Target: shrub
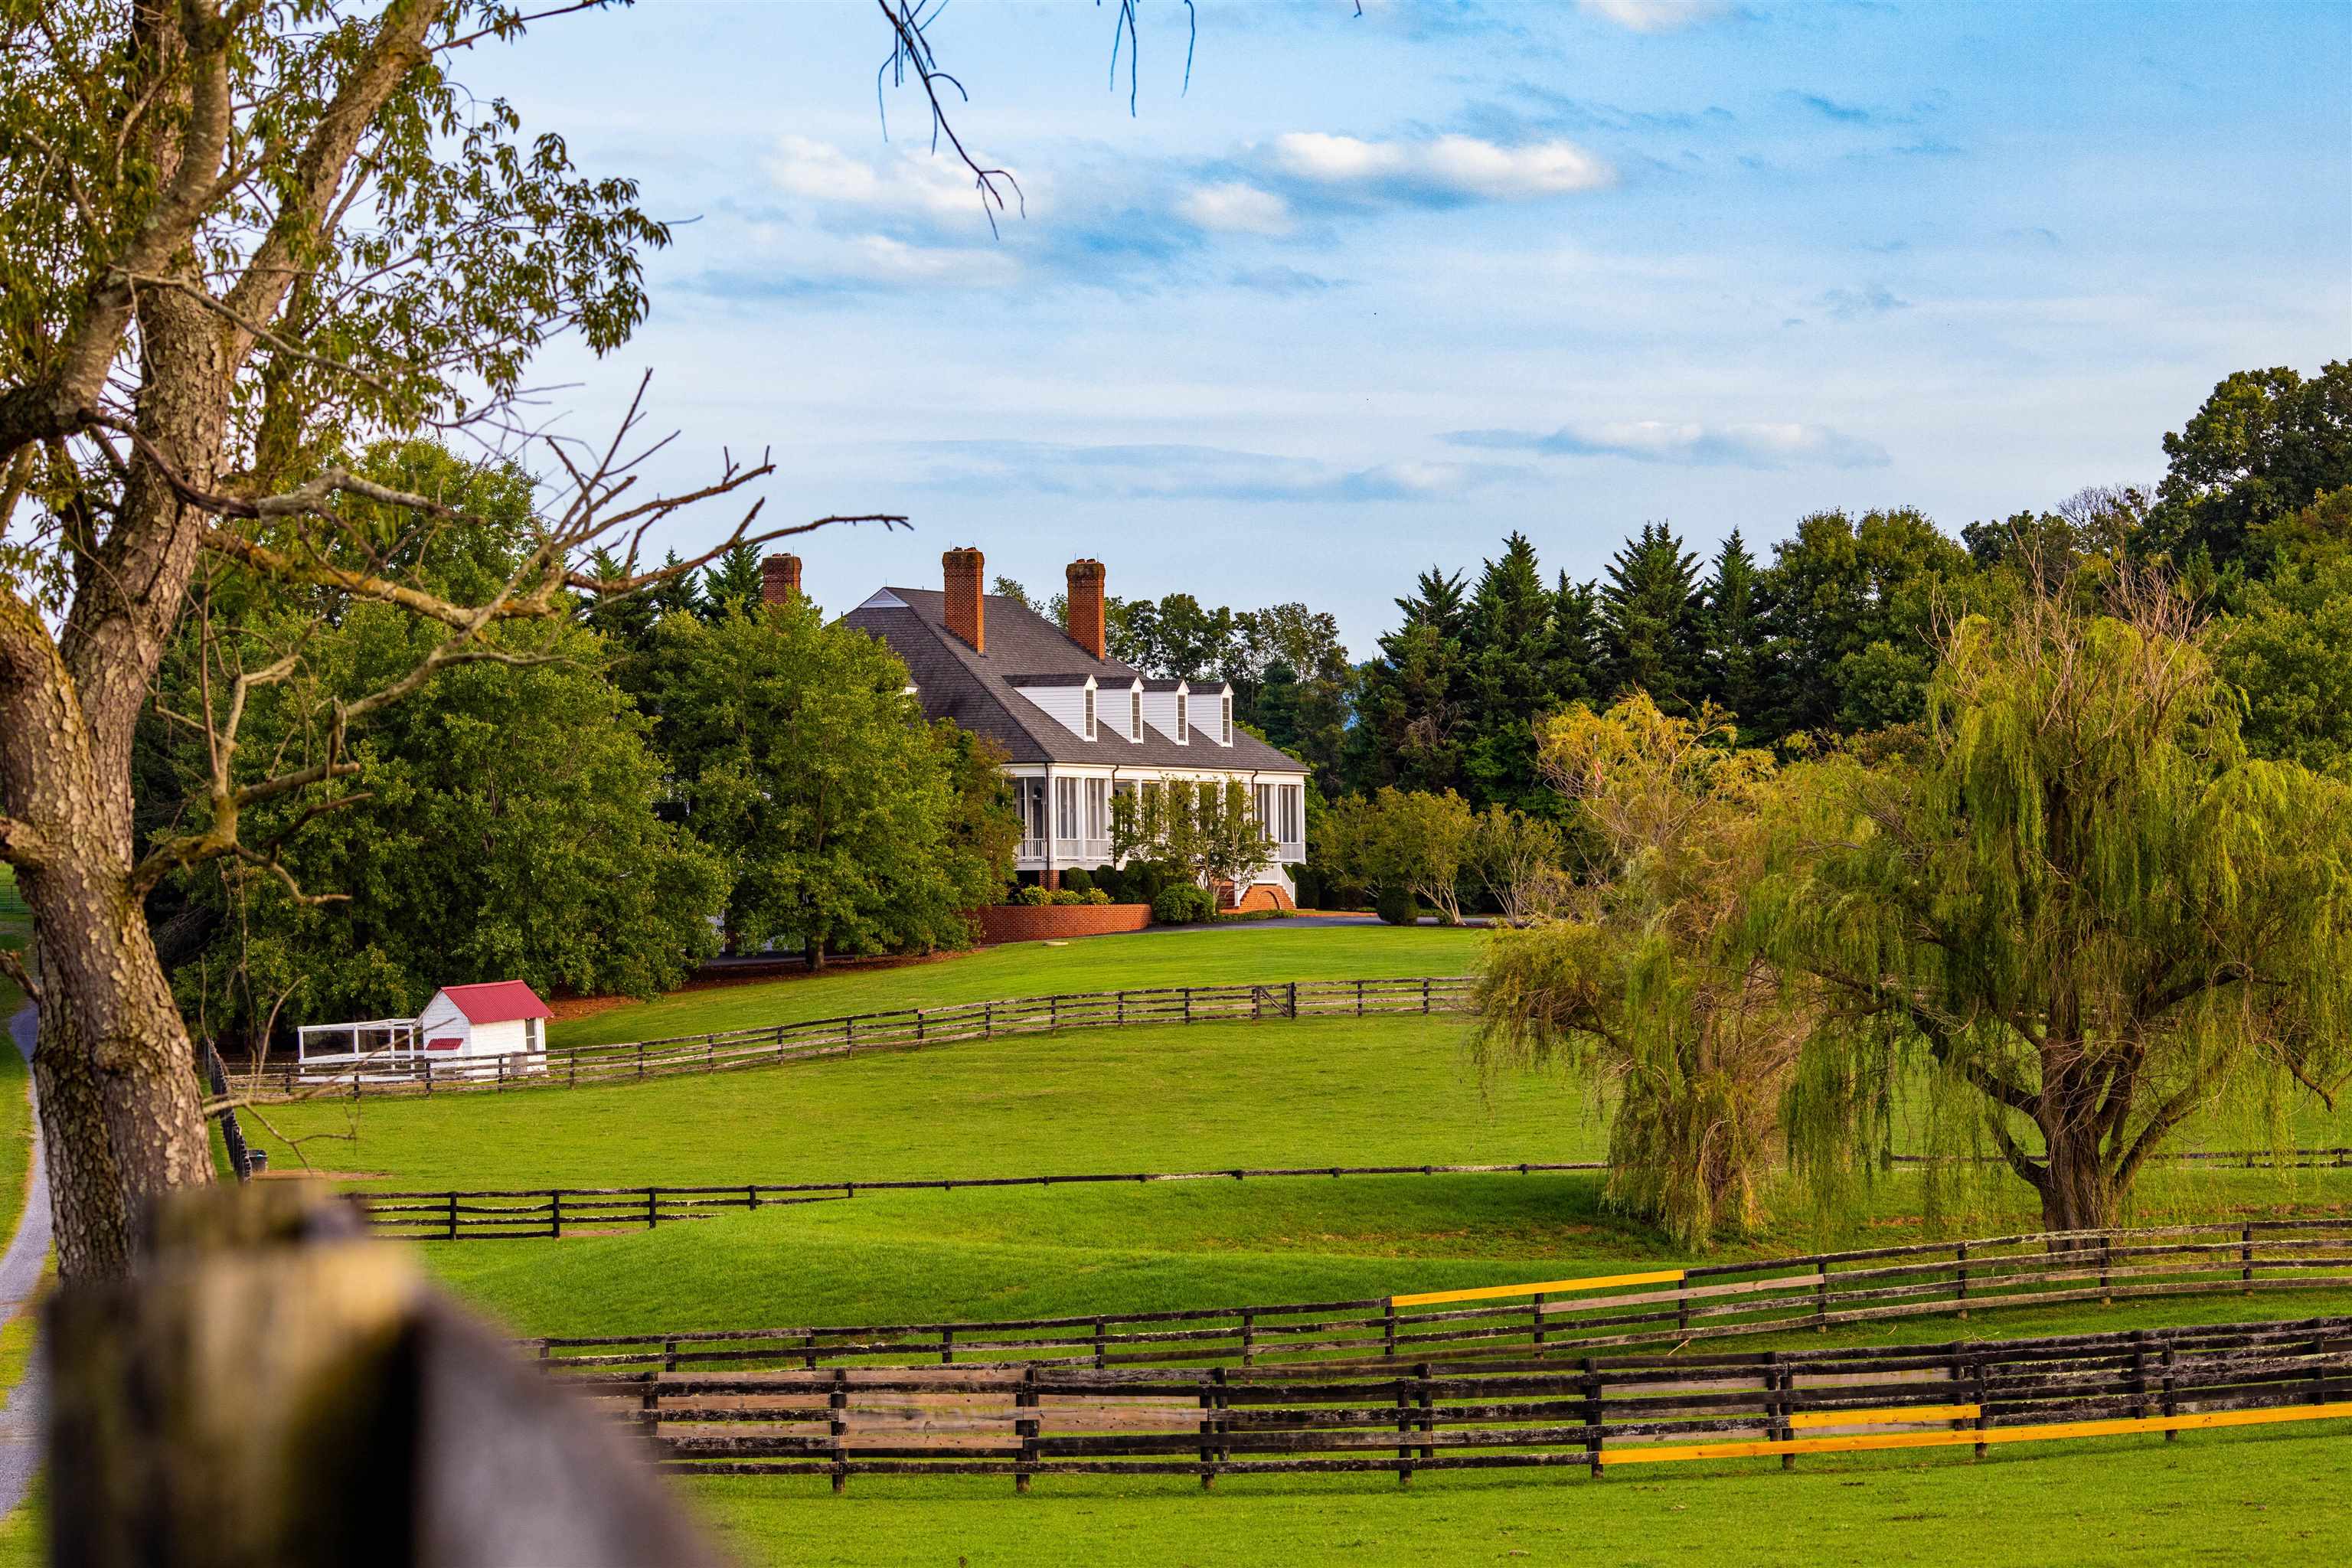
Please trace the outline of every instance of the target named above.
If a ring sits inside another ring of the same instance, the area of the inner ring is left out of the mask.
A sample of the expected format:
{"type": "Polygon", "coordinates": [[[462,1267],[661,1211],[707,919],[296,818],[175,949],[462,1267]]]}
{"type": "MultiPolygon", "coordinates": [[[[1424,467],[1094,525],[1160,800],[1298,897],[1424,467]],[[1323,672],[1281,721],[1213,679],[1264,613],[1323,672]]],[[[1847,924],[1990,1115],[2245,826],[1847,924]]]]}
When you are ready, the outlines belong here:
{"type": "Polygon", "coordinates": [[[1417,900],[1410,889],[1389,885],[1380,889],[1375,903],[1375,911],[1382,921],[1394,925],[1413,925],[1418,920],[1417,900]]]}
{"type": "Polygon", "coordinates": [[[1201,922],[1211,919],[1214,911],[1210,895],[1204,890],[1192,885],[1181,883],[1164,888],[1152,901],[1153,919],[1157,923],[1175,925],[1201,922]]]}
{"type": "Polygon", "coordinates": [[[1019,888],[1011,901],[1016,904],[1031,907],[1042,907],[1051,902],[1051,891],[1040,884],[1028,884],[1019,888]]]}
{"type": "Polygon", "coordinates": [[[1128,873],[1116,866],[1105,865],[1095,868],[1092,875],[1095,887],[1106,892],[1113,903],[1133,901],[1128,873]]]}
{"type": "Polygon", "coordinates": [[[1085,895],[1074,889],[1064,888],[1052,890],[1049,902],[1055,907],[1068,907],[1080,905],[1086,901],[1085,895]]]}
{"type": "Polygon", "coordinates": [[[1093,889],[1095,883],[1092,874],[1084,868],[1069,868],[1062,870],[1061,884],[1063,889],[1083,894],[1093,889]]]}
{"type": "Polygon", "coordinates": [[[1113,901],[1110,893],[1098,887],[1087,889],[1082,896],[1083,902],[1091,906],[1107,906],[1113,901]]]}
{"type": "Polygon", "coordinates": [[[1157,861],[1131,861],[1125,871],[1127,901],[1156,905],[1159,897],[1173,881],[1169,868],[1157,861]]]}
{"type": "Polygon", "coordinates": [[[1292,879],[1295,890],[1295,902],[1299,909],[1323,908],[1323,879],[1319,868],[1302,863],[1295,863],[1285,866],[1292,879]]]}

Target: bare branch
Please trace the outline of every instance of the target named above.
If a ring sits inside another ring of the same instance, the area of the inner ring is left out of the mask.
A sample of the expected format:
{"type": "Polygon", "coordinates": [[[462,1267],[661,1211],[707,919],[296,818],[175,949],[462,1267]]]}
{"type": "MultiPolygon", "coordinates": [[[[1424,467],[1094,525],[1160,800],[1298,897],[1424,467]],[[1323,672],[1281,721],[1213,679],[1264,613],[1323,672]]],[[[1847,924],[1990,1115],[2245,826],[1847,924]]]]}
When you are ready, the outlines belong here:
{"type": "Polygon", "coordinates": [[[42,988],[33,976],[18,953],[11,949],[0,948],[0,974],[5,974],[15,983],[26,998],[37,1005],[43,999],[42,988]]]}

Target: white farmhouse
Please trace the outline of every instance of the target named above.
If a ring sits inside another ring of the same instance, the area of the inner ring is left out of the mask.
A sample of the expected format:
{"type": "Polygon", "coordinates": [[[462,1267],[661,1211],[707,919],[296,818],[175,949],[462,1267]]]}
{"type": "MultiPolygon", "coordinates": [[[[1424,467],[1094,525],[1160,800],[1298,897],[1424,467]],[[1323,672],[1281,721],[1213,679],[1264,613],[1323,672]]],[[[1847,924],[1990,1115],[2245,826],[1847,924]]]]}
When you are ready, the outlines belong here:
{"type": "MultiPolygon", "coordinates": [[[[1231,894],[1240,907],[1290,907],[1297,891],[1284,864],[1304,861],[1307,765],[1251,736],[1234,721],[1234,692],[1226,682],[1151,679],[1106,656],[1106,568],[1085,559],[1067,567],[1066,624],[1059,626],[1013,598],[983,594],[983,557],[977,548],[945,552],[943,589],[881,588],[845,617],[846,623],[885,641],[904,663],[927,718],[950,720],[1003,747],[1024,826],[1015,868],[1022,879],[1058,887],[1065,868],[1093,868],[1111,863],[1111,805],[1116,796],[1171,780],[1239,781],[1250,790],[1256,816],[1276,845],[1272,862],[1244,878],[1231,894]]],[[[800,591],[798,559],[778,555],[765,563],[763,588],[772,598],[800,591]]]]}
{"type": "MultiPolygon", "coordinates": [[[[527,984],[518,980],[447,986],[436,991],[416,1018],[415,1037],[419,1047],[439,1066],[450,1060],[470,1058],[543,1056],[546,1047],[545,1025],[553,1014],[527,984]]],[[[514,1063],[524,1070],[543,1070],[543,1061],[514,1063]]]]}

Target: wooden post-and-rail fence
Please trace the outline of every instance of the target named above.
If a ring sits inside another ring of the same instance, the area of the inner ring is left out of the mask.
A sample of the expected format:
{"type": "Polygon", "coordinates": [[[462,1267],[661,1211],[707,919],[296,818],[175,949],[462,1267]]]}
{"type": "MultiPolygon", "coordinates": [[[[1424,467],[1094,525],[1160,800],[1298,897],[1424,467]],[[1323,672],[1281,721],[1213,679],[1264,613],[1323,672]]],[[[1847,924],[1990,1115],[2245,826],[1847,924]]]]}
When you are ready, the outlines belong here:
{"type": "Polygon", "coordinates": [[[1047,995],[911,1008],[607,1046],[569,1047],[435,1061],[427,1055],[380,1055],[352,1064],[309,1068],[292,1062],[238,1077],[238,1093],[251,1100],[280,1100],[330,1093],[345,1097],[412,1096],[637,1082],[677,1075],[713,1073],[848,1055],[1083,1028],[1465,1011],[1472,984],[1466,977],[1416,977],[1174,986],[1047,995]]]}
{"type": "Polygon", "coordinates": [[[728,1375],[832,1364],[856,1369],[920,1363],[980,1367],[1372,1367],[1514,1360],[1555,1363],[1618,1349],[1954,1313],[2189,1296],[2344,1289],[2352,1285],[2352,1218],[2320,1218],[1982,1238],[1330,1301],[986,1321],[755,1329],[530,1340],[524,1346],[552,1372],[596,1380],[692,1371],[728,1375]]]}
{"type": "Polygon", "coordinates": [[[1037,1475],[1198,1476],[1204,1488],[1223,1475],[1392,1471],[1405,1484],[1421,1469],[1527,1468],[1590,1470],[1695,1459],[1760,1458],[1873,1449],[1969,1447],[1979,1454],[1998,1444],[2352,1419],[2352,1318],[2327,1318],[1933,1345],[1579,1358],[1570,1365],[1523,1359],[1440,1369],[1423,1360],[1367,1369],[1324,1366],[1113,1369],[1089,1364],[652,1372],[605,1378],[587,1390],[615,1417],[651,1436],[667,1469],[688,1475],[829,1476],[835,1490],[857,1474],[1011,1475],[1021,1490],[1037,1475]]]}
{"type": "Polygon", "coordinates": [[[846,1199],[863,1193],[1153,1184],[1256,1179],[1460,1174],[1531,1174],[1605,1170],[1600,1162],[1358,1166],[1238,1167],[1177,1173],[1097,1173],[992,1177],[699,1185],[345,1193],[378,1234],[403,1239],[435,1240],[561,1237],[566,1229],[653,1228],[663,1223],[711,1217],[717,1213],[846,1199]]]}

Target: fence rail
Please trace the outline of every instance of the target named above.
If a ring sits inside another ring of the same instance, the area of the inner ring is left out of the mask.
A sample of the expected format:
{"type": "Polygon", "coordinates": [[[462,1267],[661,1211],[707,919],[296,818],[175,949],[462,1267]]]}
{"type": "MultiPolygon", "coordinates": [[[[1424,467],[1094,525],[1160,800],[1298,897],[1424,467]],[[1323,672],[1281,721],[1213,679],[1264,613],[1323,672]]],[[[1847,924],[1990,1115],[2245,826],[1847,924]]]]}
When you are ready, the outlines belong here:
{"type": "Polygon", "coordinates": [[[1471,981],[1459,976],[1287,982],[1145,988],[1055,994],[896,1010],[602,1047],[581,1047],[415,1064],[384,1061],[309,1070],[294,1063],[240,1076],[239,1091],[250,1099],[284,1100],[329,1091],[355,1098],[488,1091],[632,1082],[673,1076],[709,1073],[847,1055],[1081,1028],[1327,1016],[1439,1013],[1466,1010],[1471,981]]]}
{"type": "Polygon", "coordinates": [[[1619,1465],[1874,1449],[1970,1446],[1979,1455],[1999,1443],[2352,1418],[2352,1318],[2332,1318],[1920,1346],[1580,1358],[1570,1366],[1528,1359],[1446,1370],[1425,1362],[1370,1371],[1327,1367],[1114,1370],[1095,1366],[840,1368],[739,1374],[664,1372],[608,1379],[588,1391],[614,1416],[646,1432],[668,1470],[690,1474],[829,1476],[837,1491],[853,1474],[1012,1475],[1022,1490],[1036,1474],[1219,1476],[1291,1472],[1392,1472],[1404,1483],[1418,1470],[1619,1465]]]}
{"type": "Polygon", "coordinates": [[[2272,1292],[2352,1286],[2352,1220],[2333,1217],[1979,1238],[1358,1300],[992,1321],[776,1328],[530,1340],[525,1345],[557,1372],[597,1379],[676,1373],[682,1369],[856,1368],[920,1363],[980,1368],[1307,1365],[1393,1367],[1401,1363],[1475,1362],[1507,1357],[1554,1361],[1614,1349],[1944,1314],[2207,1294],[2272,1292]]]}
{"type": "Polygon", "coordinates": [[[995,1177],[743,1184],[715,1186],[569,1188],[347,1193],[379,1233],[413,1239],[561,1237],[566,1226],[645,1226],[708,1216],[714,1211],[855,1197],[859,1193],[1202,1182],[1253,1179],[1460,1174],[1524,1174],[1604,1170],[1601,1162],[1364,1166],[1234,1167],[1190,1172],[1079,1173],[995,1177]]]}
{"type": "MultiPolygon", "coordinates": [[[[1605,1172],[1605,1161],[1215,1168],[1188,1172],[1084,1173],[1009,1176],[730,1184],[709,1185],[348,1192],[377,1233],[405,1239],[436,1240],[560,1237],[567,1232],[626,1226],[657,1227],[660,1224],[709,1217],[716,1212],[852,1198],[861,1194],[1281,1179],[1472,1174],[1536,1174],[1605,1172]]],[[[2311,1168],[2352,1168],[2352,1149],[2309,1149],[2270,1152],[2193,1152],[2172,1156],[2187,1162],[2311,1168]]]]}

